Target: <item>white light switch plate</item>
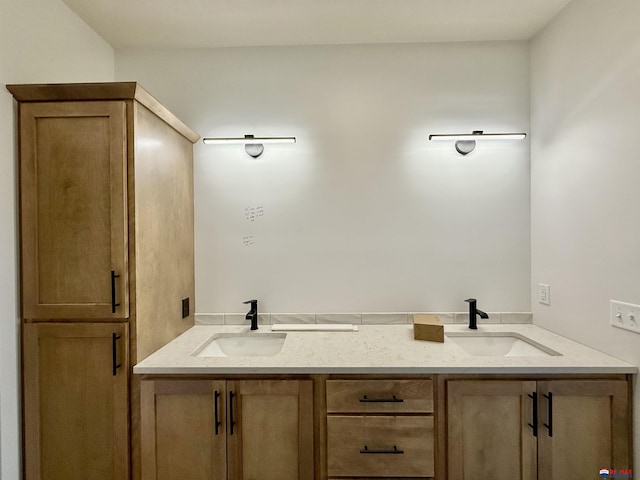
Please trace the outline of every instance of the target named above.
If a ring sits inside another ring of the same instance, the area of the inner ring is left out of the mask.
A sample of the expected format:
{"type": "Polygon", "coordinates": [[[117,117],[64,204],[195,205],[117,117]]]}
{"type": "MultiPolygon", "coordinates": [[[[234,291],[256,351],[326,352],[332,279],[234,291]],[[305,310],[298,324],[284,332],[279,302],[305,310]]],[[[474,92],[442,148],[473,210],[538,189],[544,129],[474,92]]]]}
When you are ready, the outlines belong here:
{"type": "Polygon", "coordinates": [[[549,305],[550,305],[550,286],[547,284],[538,283],[538,302],[542,304],[549,305]]]}
{"type": "Polygon", "coordinates": [[[612,326],[637,333],[640,333],[640,305],[633,304],[611,300],[610,303],[610,322],[612,326]]]}

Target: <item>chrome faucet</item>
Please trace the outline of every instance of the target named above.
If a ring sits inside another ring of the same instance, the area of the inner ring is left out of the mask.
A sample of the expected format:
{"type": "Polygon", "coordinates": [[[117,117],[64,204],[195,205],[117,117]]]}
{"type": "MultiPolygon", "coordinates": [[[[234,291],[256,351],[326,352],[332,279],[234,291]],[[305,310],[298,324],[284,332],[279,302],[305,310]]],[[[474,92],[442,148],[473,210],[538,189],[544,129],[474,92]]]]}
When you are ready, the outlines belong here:
{"type": "Polygon", "coordinates": [[[464,301],[469,303],[469,329],[477,329],[476,317],[478,314],[481,318],[485,319],[489,318],[488,314],[483,311],[479,310],[476,306],[477,300],[474,298],[469,298],[464,301]]]}
{"type": "Polygon", "coordinates": [[[251,320],[251,330],[258,330],[258,312],[257,301],[258,300],[254,299],[243,302],[243,304],[251,304],[251,309],[246,315],[246,320],[251,320]]]}

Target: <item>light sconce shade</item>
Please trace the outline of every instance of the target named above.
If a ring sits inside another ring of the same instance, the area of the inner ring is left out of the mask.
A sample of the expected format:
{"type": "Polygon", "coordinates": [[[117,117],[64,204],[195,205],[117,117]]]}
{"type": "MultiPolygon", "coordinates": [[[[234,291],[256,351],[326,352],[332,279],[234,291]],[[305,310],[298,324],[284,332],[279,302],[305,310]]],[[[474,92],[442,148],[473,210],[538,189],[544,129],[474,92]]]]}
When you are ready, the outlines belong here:
{"type": "Polygon", "coordinates": [[[458,152],[463,155],[466,155],[475,149],[476,144],[476,140],[482,140],[486,139],[491,140],[521,140],[526,137],[526,133],[486,133],[479,131],[473,131],[472,134],[431,134],[428,140],[433,141],[444,140],[455,141],[455,147],[458,152]]]}
{"type": "Polygon", "coordinates": [[[252,157],[255,158],[259,157],[264,151],[264,144],[291,143],[296,143],[296,137],[255,137],[252,135],[245,135],[244,137],[234,138],[203,138],[203,144],[210,144],[218,145],[225,144],[244,144],[246,153],[252,157]]]}

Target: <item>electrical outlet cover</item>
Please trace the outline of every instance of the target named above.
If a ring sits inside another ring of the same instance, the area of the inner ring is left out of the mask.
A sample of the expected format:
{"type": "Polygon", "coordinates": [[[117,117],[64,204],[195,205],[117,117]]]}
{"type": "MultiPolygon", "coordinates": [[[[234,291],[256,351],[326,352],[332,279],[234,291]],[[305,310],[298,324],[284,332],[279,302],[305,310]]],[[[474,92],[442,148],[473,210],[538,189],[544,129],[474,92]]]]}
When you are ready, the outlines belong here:
{"type": "Polygon", "coordinates": [[[549,305],[550,305],[550,286],[547,284],[538,283],[538,302],[542,304],[549,305]]]}
{"type": "Polygon", "coordinates": [[[190,312],[189,297],[182,299],[182,318],[187,318],[190,314],[190,312]]]}

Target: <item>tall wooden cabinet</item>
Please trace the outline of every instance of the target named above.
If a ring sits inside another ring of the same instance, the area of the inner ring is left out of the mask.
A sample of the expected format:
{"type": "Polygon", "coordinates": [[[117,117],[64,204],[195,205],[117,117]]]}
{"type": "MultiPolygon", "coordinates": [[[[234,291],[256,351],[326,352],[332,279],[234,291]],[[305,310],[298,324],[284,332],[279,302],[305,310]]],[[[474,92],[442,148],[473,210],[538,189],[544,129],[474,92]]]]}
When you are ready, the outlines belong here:
{"type": "Polygon", "coordinates": [[[20,159],[21,314],[23,322],[24,465],[27,480],[122,480],[140,477],[139,446],[139,383],[130,370],[136,363],[193,325],[190,309],[194,302],[193,211],[193,144],[199,137],[135,82],[118,83],[35,85],[11,85],[7,87],[18,102],[20,159]]]}

